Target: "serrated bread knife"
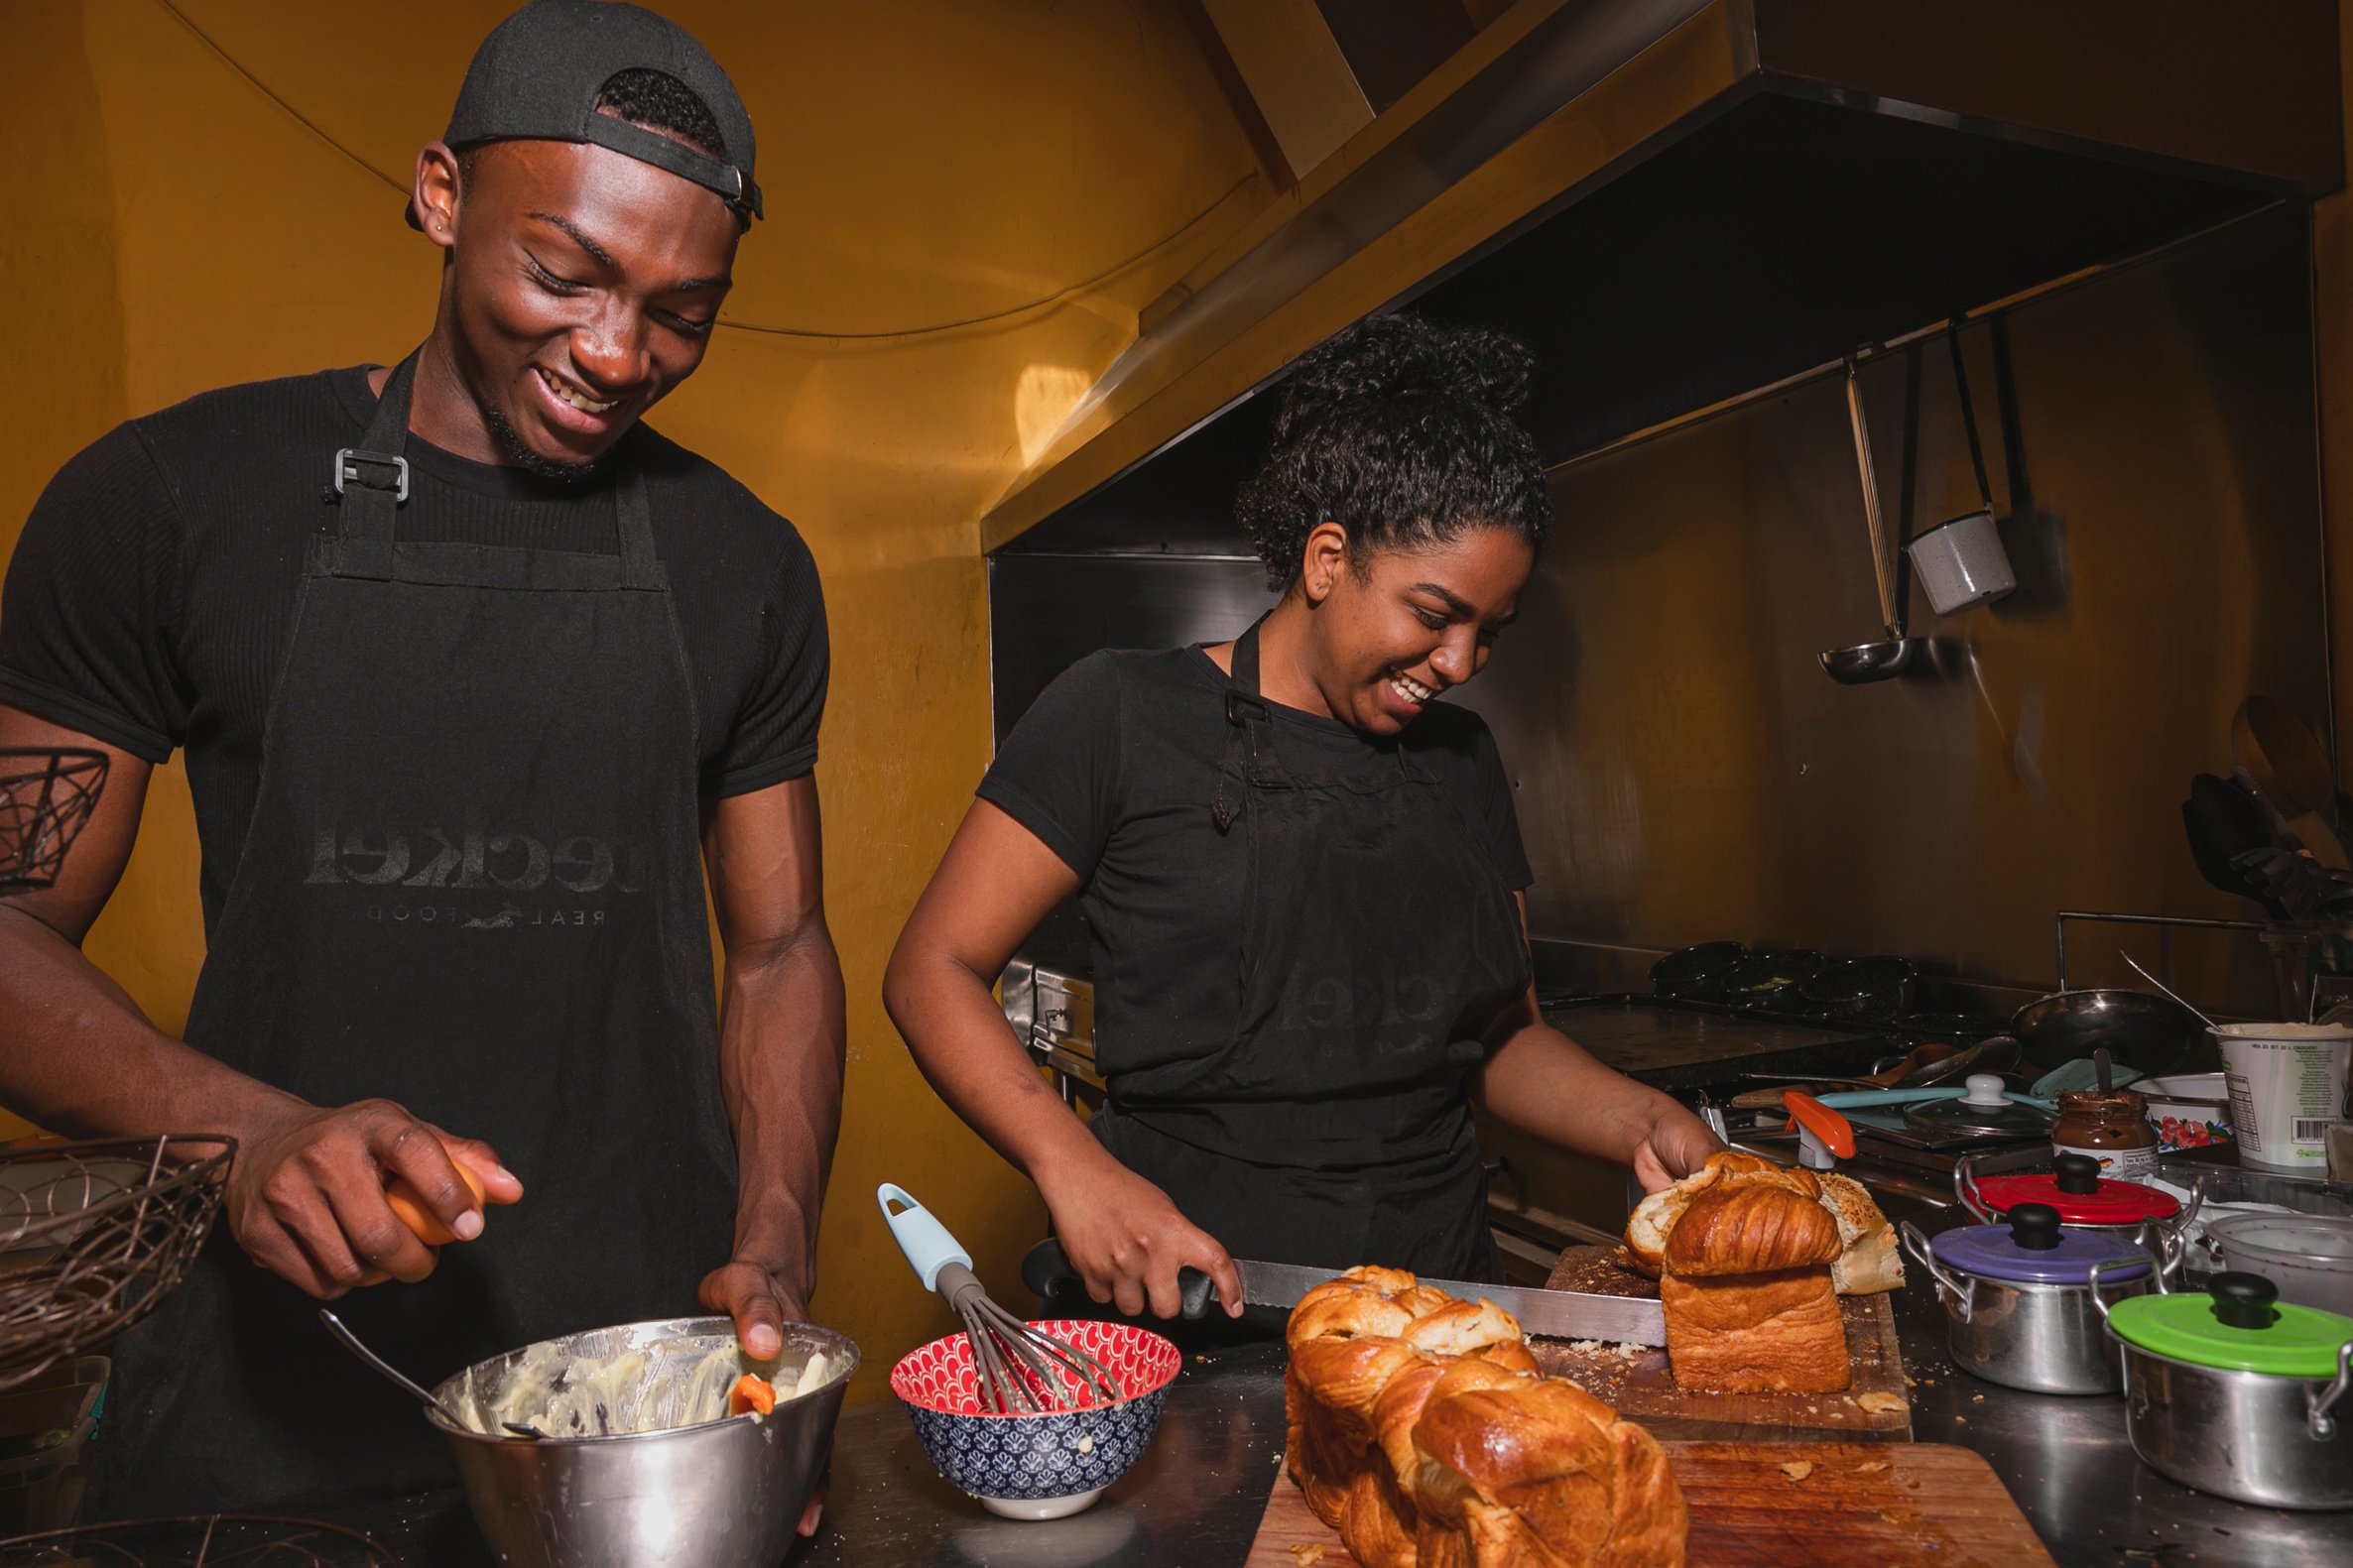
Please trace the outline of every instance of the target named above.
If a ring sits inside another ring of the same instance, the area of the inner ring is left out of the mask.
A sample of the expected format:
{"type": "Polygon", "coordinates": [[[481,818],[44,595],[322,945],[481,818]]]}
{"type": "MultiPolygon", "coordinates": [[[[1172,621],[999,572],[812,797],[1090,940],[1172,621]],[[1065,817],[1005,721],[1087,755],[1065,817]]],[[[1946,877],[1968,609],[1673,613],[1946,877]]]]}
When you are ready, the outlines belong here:
{"type": "MultiPolygon", "coordinates": [[[[1661,1346],[1667,1343],[1663,1307],[1657,1299],[1493,1284],[1421,1276],[1420,1282],[1465,1299],[1491,1301],[1519,1320],[1525,1332],[1542,1337],[1661,1346]]],[[[1247,1304],[1289,1310],[1310,1289],[1335,1277],[1333,1269],[1236,1259],[1247,1304]]],[[[1083,1286],[1054,1239],[1038,1244],[1023,1260],[1024,1283],[1043,1298],[1054,1289],[1083,1286]]],[[[1200,1318],[1219,1298],[1207,1275],[1187,1268],[1179,1271],[1181,1316],[1200,1318]]]]}

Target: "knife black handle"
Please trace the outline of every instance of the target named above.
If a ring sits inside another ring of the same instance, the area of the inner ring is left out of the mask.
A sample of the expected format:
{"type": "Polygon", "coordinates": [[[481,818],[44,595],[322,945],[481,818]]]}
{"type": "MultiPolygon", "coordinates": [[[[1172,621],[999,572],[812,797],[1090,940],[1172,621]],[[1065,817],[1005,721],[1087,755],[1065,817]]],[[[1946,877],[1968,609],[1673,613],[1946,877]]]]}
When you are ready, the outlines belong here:
{"type": "MultiPolygon", "coordinates": [[[[1058,1290],[1084,1290],[1084,1281],[1069,1263],[1057,1240],[1050,1237],[1031,1248],[1021,1263],[1021,1276],[1026,1286],[1043,1300],[1058,1290]]],[[[1177,1274],[1181,1318],[1198,1320],[1219,1300],[1213,1281],[1205,1272],[1185,1266],[1177,1274]]]]}

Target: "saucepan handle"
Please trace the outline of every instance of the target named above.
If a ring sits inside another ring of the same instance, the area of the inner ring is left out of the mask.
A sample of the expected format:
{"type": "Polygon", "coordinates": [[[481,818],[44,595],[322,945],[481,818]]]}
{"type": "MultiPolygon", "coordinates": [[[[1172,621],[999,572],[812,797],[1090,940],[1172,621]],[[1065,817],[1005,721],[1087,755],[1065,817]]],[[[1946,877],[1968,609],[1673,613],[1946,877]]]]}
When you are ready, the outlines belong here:
{"type": "Polygon", "coordinates": [[[2310,1435],[2316,1440],[2327,1441],[2335,1435],[2336,1421],[2329,1411],[2353,1385],[2353,1340],[2348,1340],[2339,1347],[2336,1376],[2326,1387],[2307,1392],[2307,1424],[2310,1435]]]}
{"type": "Polygon", "coordinates": [[[1905,1220],[1899,1227],[1905,1251],[1915,1258],[1936,1281],[1940,1293],[1948,1296],[1962,1323],[1971,1322],[1974,1304],[1974,1280],[1963,1281],[1956,1278],[1934,1258],[1926,1237],[1912,1220],[1905,1220]]]}
{"type": "Polygon", "coordinates": [[[1964,1155],[1956,1163],[1954,1173],[1954,1193],[1966,1210],[1982,1223],[1995,1223],[1999,1217],[1983,1200],[1975,1179],[1974,1156],[1964,1155]]]}
{"type": "Polygon", "coordinates": [[[2115,1258],[2092,1265],[2087,1272],[2086,1279],[2091,1301],[2105,1322],[2110,1316],[2110,1305],[2101,1292],[2102,1277],[2107,1271],[2146,1266],[2151,1271],[2154,1282],[2161,1293],[2165,1291],[2165,1266],[2162,1258],[2152,1258],[2146,1261],[2127,1258],[2115,1258]]]}
{"type": "MultiPolygon", "coordinates": [[[[2160,1278],[2179,1273],[2185,1262],[2189,1244],[2177,1222],[2149,1218],[2142,1221],[2135,1239],[2137,1243],[2155,1259],[2160,1278]]],[[[2210,1238],[2201,1235],[2200,1244],[2214,1254],[2210,1238]]]]}

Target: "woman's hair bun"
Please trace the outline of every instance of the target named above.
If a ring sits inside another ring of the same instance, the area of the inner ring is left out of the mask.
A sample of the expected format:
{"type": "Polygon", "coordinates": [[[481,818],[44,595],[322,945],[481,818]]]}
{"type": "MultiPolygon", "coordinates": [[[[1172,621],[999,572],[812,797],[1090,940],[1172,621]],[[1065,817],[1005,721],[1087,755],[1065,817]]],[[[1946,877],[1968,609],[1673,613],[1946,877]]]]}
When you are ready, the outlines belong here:
{"type": "Polygon", "coordinates": [[[1441,327],[1408,314],[1378,314],[1366,317],[1303,355],[1293,370],[1274,435],[1279,445],[1332,412],[1350,404],[1418,396],[1458,399],[1502,415],[1525,403],[1534,367],[1533,355],[1515,339],[1487,329],[1441,327]]]}
{"type": "Polygon", "coordinates": [[[1380,550],[1422,548],[1460,538],[1471,529],[1502,529],[1539,552],[1547,536],[1550,510],[1546,475],[1536,443],[1510,413],[1527,398],[1535,361],[1524,346],[1503,334],[1479,328],[1441,326],[1411,315],[1385,314],[1365,317],[1300,358],[1290,374],[1266,461],[1236,494],[1235,517],[1266,564],[1271,587],[1287,589],[1300,574],[1305,541],[1326,520],[1343,526],[1359,567],[1380,550]]]}

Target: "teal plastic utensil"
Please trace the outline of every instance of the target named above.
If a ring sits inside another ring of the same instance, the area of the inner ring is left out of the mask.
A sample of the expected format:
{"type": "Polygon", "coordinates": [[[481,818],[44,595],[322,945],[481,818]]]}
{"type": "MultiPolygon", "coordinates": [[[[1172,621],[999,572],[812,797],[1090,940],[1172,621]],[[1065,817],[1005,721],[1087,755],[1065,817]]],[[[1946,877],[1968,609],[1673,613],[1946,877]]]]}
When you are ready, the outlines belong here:
{"type": "MultiPolygon", "coordinates": [[[[2033,1083],[2031,1093],[2038,1097],[2054,1098],[2058,1093],[2087,1091],[2097,1087],[2096,1064],[2087,1056],[2062,1063],[2033,1083]]],[[[2111,1085],[2120,1088],[2145,1076],[2137,1069],[2117,1064],[2111,1067],[2111,1085]]]]}

